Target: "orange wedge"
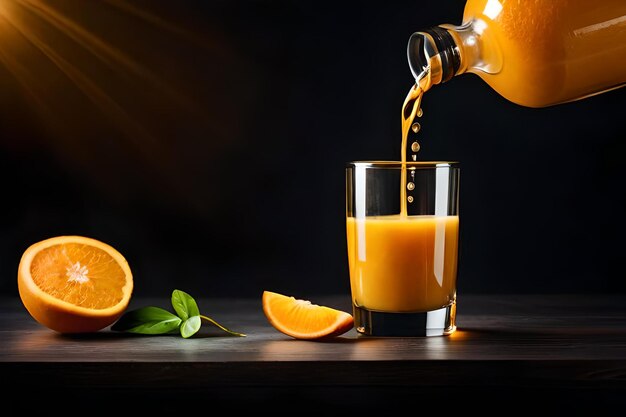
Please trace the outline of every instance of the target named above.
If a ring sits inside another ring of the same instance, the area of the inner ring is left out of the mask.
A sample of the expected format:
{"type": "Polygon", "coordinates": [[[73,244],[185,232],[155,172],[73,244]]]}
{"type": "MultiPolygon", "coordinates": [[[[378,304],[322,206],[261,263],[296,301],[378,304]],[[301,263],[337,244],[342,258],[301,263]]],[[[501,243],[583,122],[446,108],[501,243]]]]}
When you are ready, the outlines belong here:
{"type": "Polygon", "coordinates": [[[18,287],[22,302],[31,315],[40,323],[53,330],[63,333],[95,332],[108,326],[117,320],[125,310],[130,300],[133,287],[133,279],[128,263],[120,253],[109,245],[94,239],[78,236],[60,236],[38,242],[29,247],[22,256],[18,270],[18,287]]]}
{"type": "Polygon", "coordinates": [[[327,307],[313,304],[309,301],[302,300],[272,292],[264,291],[262,301],[264,313],[271,324],[279,331],[294,338],[299,339],[311,340],[331,337],[340,335],[350,330],[354,323],[352,315],[342,311],[327,307]]]}

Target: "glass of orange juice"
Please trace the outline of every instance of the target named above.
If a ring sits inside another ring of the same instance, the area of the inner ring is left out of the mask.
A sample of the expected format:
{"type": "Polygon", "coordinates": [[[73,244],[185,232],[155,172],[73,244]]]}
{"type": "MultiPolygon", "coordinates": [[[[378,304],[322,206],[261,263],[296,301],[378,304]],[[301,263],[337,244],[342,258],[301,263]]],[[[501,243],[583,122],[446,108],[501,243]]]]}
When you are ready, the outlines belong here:
{"type": "Polygon", "coordinates": [[[347,244],[355,327],[359,334],[373,336],[431,336],[448,335],[455,331],[457,265],[458,258],[459,217],[458,213],[460,168],[457,162],[409,162],[363,161],[349,163],[346,170],[347,214],[347,244]]]}

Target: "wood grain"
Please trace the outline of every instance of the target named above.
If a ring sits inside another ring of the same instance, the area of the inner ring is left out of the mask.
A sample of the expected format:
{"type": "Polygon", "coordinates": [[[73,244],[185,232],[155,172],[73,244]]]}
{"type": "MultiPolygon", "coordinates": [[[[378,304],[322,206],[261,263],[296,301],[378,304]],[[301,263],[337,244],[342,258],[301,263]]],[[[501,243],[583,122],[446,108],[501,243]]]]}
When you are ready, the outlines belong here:
{"type": "MultiPolygon", "coordinates": [[[[471,403],[484,396],[517,401],[521,408],[543,398],[556,406],[573,408],[624,405],[626,393],[626,297],[616,296],[514,295],[468,296],[459,297],[458,317],[459,331],[450,337],[418,338],[370,338],[359,336],[353,331],[327,342],[311,342],[294,340],[274,330],[263,316],[260,300],[199,300],[201,310],[232,329],[248,334],[247,338],[225,336],[217,330],[204,330],[199,337],[185,340],[175,336],[144,337],[116,333],[106,330],[91,335],[63,336],[43,328],[31,319],[17,299],[2,299],[0,310],[0,367],[3,377],[11,379],[13,390],[34,389],[45,393],[66,392],[79,393],[81,399],[99,398],[103,395],[144,399],[192,393],[203,398],[235,401],[241,406],[266,406],[281,399],[283,404],[312,401],[308,411],[330,407],[351,409],[364,403],[374,408],[417,401],[444,401],[451,397],[471,403]]],[[[321,297],[314,302],[350,311],[349,297],[321,297]]],[[[167,306],[167,300],[139,300],[130,307],[146,305],[167,306]]]]}

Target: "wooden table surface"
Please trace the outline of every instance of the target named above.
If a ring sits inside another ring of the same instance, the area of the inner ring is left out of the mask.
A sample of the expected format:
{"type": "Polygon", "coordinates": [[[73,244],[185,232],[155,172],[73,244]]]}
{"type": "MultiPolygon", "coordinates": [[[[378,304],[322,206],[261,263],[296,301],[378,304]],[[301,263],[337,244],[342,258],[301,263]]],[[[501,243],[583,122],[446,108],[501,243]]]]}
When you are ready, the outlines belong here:
{"type": "MultiPolygon", "coordinates": [[[[514,403],[517,410],[534,407],[537,401],[546,401],[557,410],[591,408],[626,405],[626,296],[580,295],[460,295],[457,319],[459,330],[451,336],[424,338],[371,338],[360,336],[353,330],[341,337],[325,342],[296,341],[272,329],[263,314],[260,299],[198,300],[201,311],[234,330],[246,333],[246,338],[229,337],[213,329],[203,329],[199,336],[186,340],[176,336],[134,336],[104,330],[96,334],[77,336],[63,336],[42,327],[30,317],[17,298],[2,298],[0,308],[0,375],[11,384],[5,395],[31,390],[50,395],[69,395],[73,398],[113,405],[102,398],[139,401],[160,411],[179,408],[177,400],[184,397],[225,402],[240,408],[277,406],[317,414],[324,410],[347,410],[384,408],[463,401],[464,407],[486,408],[488,404],[514,403]]],[[[315,303],[350,311],[349,296],[312,298],[315,303]]],[[[169,308],[167,300],[134,299],[131,308],[153,304],[169,308]]],[[[28,404],[32,409],[46,404],[43,400],[28,404]]]]}

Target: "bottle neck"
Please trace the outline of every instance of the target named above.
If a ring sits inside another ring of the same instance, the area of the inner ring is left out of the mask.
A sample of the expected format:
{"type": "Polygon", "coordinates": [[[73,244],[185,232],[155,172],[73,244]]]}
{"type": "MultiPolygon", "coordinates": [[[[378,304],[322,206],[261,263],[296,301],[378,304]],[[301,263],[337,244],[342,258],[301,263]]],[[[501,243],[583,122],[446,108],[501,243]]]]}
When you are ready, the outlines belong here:
{"type": "Polygon", "coordinates": [[[426,75],[430,75],[432,84],[438,84],[446,82],[456,75],[461,63],[460,51],[453,37],[448,30],[436,26],[422,31],[416,32],[410,37],[407,49],[407,55],[410,68],[417,82],[426,75]]]}
{"type": "Polygon", "coordinates": [[[437,26],[421,31],[413,33],[410,37],[407,48],[407,55],[410,68],[417,82],[428,74],[431,79],[431,84],[439,84],[448,81],[455,76],[468,72],[481,72],[493,74],[499,71],[502,66],[502,59],[497,45],[489,34],[483,21],[474,19],[461,26],[445,25],[437,26]]]}

